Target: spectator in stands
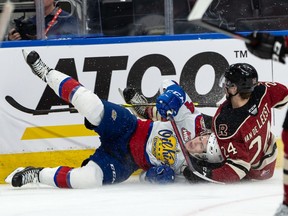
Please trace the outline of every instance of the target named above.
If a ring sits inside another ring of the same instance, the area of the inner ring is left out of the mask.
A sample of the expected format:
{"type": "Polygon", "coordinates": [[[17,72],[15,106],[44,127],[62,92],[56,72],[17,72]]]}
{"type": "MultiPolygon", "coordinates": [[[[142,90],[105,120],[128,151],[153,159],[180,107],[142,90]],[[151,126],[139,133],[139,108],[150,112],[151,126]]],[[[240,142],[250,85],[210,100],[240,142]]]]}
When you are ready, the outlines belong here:
{"type": "Polygon", "coordinates": [[[161,35],[165,34],[165,14],[164,1],[160,1],[148,0],[144,1],[138,0],[133,2],[134,6],[134,21],[133,25],[130,26],[131,30],[130,29],[129,35],[161,35]]]}
{"type": "MultiPolygon", "coordinates": [[[[45,34],[46,38],[51,38],[51,37],[55,38],[60,37],[64,35],[77,35],[79,30],[77,18],[74,16],[72,16],[67,12],[56,6],[54,0],[44,0],[44,4],[45,26],[45,34]]],[[[16,27],[11,29],[8,34],[7,40],[30,40],[37,39],[36,34],[36,15],[25,20],[24,21],[24,17],[14,20],[16,27]]]]}

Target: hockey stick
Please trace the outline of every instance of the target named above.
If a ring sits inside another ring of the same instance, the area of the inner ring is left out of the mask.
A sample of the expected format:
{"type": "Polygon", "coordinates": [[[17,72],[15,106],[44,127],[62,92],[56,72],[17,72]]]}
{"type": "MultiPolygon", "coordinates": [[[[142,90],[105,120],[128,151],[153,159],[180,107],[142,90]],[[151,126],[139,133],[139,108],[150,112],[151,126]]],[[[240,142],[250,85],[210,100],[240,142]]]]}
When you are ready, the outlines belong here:
{"type": "MultiPolygon", "coordinates": [[[[219,105],[215,104],[201,104],[197,102],[193,102],[194,106],[199,107],[216,107],[219,105]]],[[[128,106],[124,106],[126,107],[142,106],[145,106],[146,104],[136,103],[138,104],[124,104],[128,106]]],[[[118,91],[124,101],[126,101],[123,91],[121,88],[118,88],[118,91]]],[[[156,106],[156,103],[148,103],[147,102],[147,106],[156,106]]]]}
{"type": "Polygon", "coordinates": [[[209,178],[208,178],[202,174],[197,171],[194,167],[189,157],[189,153],[184,144],[180,133],[178,129],[175,121],[172,115],[172,112],[170,111],[168,111],[167,114],[169,121],[170,121],[174,131],[177,139],[178,141],[183,154],[189,168],[193,173],[194,174],[200,178],[207,181],[214,183],[220,184],[224,184],[224,183],[213,180],[209,178]]]}
{"type": "MultiPolygon", "coordinates": [[[[5,100],[12,106],[17,109],[21,111],[29,114],[38,115],[51,113],[64,112],[70,112],[77,113],[78,111],[74,107],[62,108],[48,109],[38,110],[29,108],[24,106],[19,103],[12,97],[8,95],[6,97],[5,95],[5,100]]],[[[157,104],[153,103],[141,103],[137,104],[118,104],[121,106],[128,108],[140,106],[154,106],[157,104]]],[[[194,103],[195,106],[204,107],[216,107],[216,104],[207,104],[204,106],[198,103],[194,103]]]]}
{"type": "Polygon", "coordinates": [[[244,36],[228,30],[215,26],[212,24],[203,20],[202,18],[204,14],[212,2],[214,0],[197,0],[194,6],[187,19],[187,20],[192,22],[209,30],[215,31],[216,32],[221,33],[233,38],[242,40],[243,41],[246,43],[250,44],[254,42],[255,41],[252,41],[248,38],[244,36]]]}
{"type": "Polygon", "coordinates": [[[63,112],[68,112],[66,111],[73,112],[79,112],[74,108],[73,107],[65,108],[50,109],[44,110],[38,110],[32,109],[25,107],[19,103],[12,97],[7,95],[5,98],[6,101],[12,106],[18,110],[22,111],[23,112],[35,115],[46,114],[50,113],[63,112]]]}
{"type": "MultiPolygon", "coordinates": [[[[19,103],[12,97],[7,95],[5,98],[5,99],[10,105],[19,110],[23,112],[35,115],[46,114],[50,113],[63,112],[71,112],[76,113],[78,112],[74,107],[64,108],[49,109],[39,110],[32,109],[25,107],[19,103]]],[[[153,103],[148,103],[144,104],[120,104],[121,106],[126,107],[145,106],[155,106],[155,104],[153,103]]]]}

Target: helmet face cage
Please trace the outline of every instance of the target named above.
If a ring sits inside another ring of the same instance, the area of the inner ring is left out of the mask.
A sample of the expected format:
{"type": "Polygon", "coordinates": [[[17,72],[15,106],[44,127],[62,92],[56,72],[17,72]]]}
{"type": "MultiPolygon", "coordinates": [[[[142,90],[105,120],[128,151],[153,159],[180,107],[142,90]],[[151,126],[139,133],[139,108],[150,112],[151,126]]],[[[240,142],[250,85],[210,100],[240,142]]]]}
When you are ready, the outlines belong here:
{"type": "Polygon", "coordinates": [[[228,88],[233,87],[236,85],[233,83],[225,77],[225,73],[224,73],[219,80],[219,87],[224,88],[228,88]]]}
{"type": "Polygon", "coordinates": [[[222,80],[226,87],[231,87],[235,84],[239,93],[246,93],[253,92],[255,86],[257,85],[258,81],[258,74],[255,68],[252,66],[246,63],[237,63],[239,64],[234,64],[230,65],[228,69],[225,71],[224,75],[225,79],[224,81],[222,80]]]}
{"type": "Polygon", "coordinates": [[[223,162],[224,158],[219,147],[216,136],[211,130],[206,130],[202,132],[201,131],[200,136],[204,136],[209,135],[206,152],[200,153],[196,153],[190,155],[198,159],[209,162],[210,163],[219,163],[223,162]]]}

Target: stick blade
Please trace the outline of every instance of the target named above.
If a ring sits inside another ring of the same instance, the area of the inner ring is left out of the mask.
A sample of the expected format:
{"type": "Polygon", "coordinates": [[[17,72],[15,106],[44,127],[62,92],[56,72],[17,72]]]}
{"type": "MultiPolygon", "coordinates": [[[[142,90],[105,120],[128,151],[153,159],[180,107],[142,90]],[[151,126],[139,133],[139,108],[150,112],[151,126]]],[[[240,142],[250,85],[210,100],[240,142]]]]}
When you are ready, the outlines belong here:
{"type": "Polygon", "coordinates": [[[187,20],[190,21],[197,20],[201,20],[204,14],[212,2],[214,0],[197,0],[197,1],[194,6],[192,10],[188,16],[187,20]]]}

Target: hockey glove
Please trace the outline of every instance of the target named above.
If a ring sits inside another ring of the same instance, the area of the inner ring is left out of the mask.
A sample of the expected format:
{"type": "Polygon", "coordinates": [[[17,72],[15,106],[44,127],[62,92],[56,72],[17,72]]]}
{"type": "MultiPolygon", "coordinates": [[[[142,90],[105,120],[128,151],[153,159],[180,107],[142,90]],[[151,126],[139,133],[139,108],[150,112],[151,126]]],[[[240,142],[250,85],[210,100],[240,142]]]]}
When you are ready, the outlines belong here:
{"type": "Polygon", "coordinates": [[[151,167],[146,173],[146,175],[145,180],[152,183],[157,183],[162,184],[173,183],[175,179],[175,174],[173,169],[172,169],[167,165],[163,165],[159,166],[151,167]]]}
{"type": "Polygon", "coordinates": [[[172,111],[172,115],[175,116],[176,116],[180,108],[184,103],[186,99],[186,95],[184,91],[180,86],[175,84],[168,87],[165,92],[158,97],[156,103],[157,110],[158,110],[160,114],[163,118],[167,118],[167,113],[168,111],[172,111]]]}
{"type": "MultiPolygon", "coordinates": [[[[205,162],[201,160],[197,159],[193,157],[190,157],[190,159],[193,165],[194,169],[202,175],[210,179],[212,178],[212,168],[210,167],[208,162],[205,162]]],[[[208,180],[205,180],[198,176],[193,173],[189,168],[190,167],[186,167],[183,171],[183,174],[186,179],[191,183],[205,182],[208,180]]]]}
{"type": "Polygon", "coordinates": [[[273,59],[274,61],[278,61],[284,64],[285,64],[285,54],[286,50],[285,43],[285,38],[282,36],[274,36],[268,33],[266,33],[254,32],[247,37],[252,40],[250,44],[246,43],[246,46],[249,51],[256,56],[263,59],[273,59]]]}

